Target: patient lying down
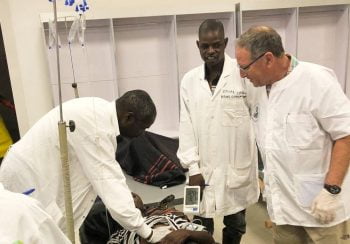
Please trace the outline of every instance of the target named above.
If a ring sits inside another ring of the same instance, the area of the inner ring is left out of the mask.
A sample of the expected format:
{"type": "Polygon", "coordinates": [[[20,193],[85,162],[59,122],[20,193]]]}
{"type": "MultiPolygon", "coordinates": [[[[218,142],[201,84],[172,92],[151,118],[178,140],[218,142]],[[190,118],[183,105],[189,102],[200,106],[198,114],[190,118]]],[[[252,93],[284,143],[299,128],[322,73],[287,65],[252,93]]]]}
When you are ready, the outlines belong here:
{"type": "MultiPolygon", "coordinates": [[[[202,225],[191,223],[185,214],[173,208],[167,208],[159,207],[146,209],[140,197],[132,192],[135,205],[142,213],[146,220],[145,222],[152,228],[160,228],[164,234],[164,238],[159,242],[162,244],[211,244],[215,243],[215,242],[211,235],[205,229],[202,225]]],[[[82,240],[81,244],[88,243],[94,243],[92,244],[102,243],[92,239],[91,237],[96,238],[97,234],[100,238],[104,234],[105,241],[108,238],[107,244],[147,244],[148,242],[140,237],[135,233],[124,229],[110,217],[106,219],[107,214],[105,209],[99,206],[96,212],[98,204],[92,208],[93,214],[89,214],[86,220],[85,227],[85,238],[88,240],[82,240]],[[108,225],[109,228],[103,227],[100,225],[108,225]]],[[[82,235],[82,229],[81,231],[81,237],[82,235]]]]}
{"type": "MultiPolygon", "coordinates": [[[[146,219],[146,223],[153,228],[159,228],[163,230],[164,236],[161,242],[162,244],[187,243],[210,244],[215,243],[211,235],[206,231],[202,225],[195,224],[190,222],[187,216],[173,208],[174,209],[169,208],[165,209],[155,208],[146,210],[140,197],[136,194],[132,193],[134,198],[135,206],[141,210],[146,219]]],[[[126,230],[118,230],[116,233],[112,234],[107,244],[116,244],[114,243],[127,244],[137,243],[143,244],[147,243],[144,239],[140,238],[135,232],[131,232],[126,230]]]]}

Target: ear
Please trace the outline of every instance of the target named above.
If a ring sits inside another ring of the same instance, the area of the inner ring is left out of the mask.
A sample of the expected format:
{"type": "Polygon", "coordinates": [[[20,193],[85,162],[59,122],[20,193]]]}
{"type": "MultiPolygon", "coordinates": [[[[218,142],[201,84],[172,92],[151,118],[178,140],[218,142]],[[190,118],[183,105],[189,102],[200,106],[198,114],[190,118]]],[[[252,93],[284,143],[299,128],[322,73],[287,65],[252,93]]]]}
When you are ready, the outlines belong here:
{"type": "Polygon", "coordinates": [[[226,48],[228,42],[228,38],[226,37],[224,40],[225,48],[226,48]]]}
{"type": "Polygon", "coordinates": [[[272,52],[267,52],[265,55],[265,61],[267,66],[270,67],[274,62],[276,57],[274,56],[272,52]]]}
{"type": "Polygon", "coordinates": [[[197,39],[196,44],[199,49],[199,41],[197,39]]]}
{"type": "Polygon", "coordinates": [[[135,122],[135,114],[132,112],[127,112],[125,117],[126,121],[126,122],[130,124],[135,122]]]}

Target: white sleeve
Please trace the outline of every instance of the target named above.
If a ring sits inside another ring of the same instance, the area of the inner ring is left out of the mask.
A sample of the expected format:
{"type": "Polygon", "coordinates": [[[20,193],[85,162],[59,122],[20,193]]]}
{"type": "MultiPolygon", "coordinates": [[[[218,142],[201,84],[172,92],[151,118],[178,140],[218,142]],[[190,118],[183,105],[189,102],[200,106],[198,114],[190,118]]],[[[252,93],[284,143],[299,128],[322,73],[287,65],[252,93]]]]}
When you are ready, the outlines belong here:
{"type": "Polygon", "coordinates": [[[34,233],[34,238],[36,240],[30,243],[43,244],[51,243],[54,244],[71,244],[71,242],[64,234],[59,227],[55,224],[51,218],[47,214],[47,216],[44,221],[40,223],[39,228],[38,228],[36,233],[34,233]]]}
{"type": "Polygon", "coordinates": [[[127,230],[134,231],[144,238],[148,236],[151,232],[151,228],[146,225],[140,211],[136,208],[130,191],[126,183],[125,177],[118,163],[115,159],[115,147],[116,139],[114,134],[108,134],[103,128],[94,134],[88,136],[81,141],[79,146],[75,148],[79,160],[87,177],[91,183],[96,193],[99,195],[114,219],[127,230]]]}
{"type": "Polygon", "coordinates": [[[322,79],[327,81],[322,83],[321,88],[315,90],[314,97],[317,97],[314,104],[317,118],[323,129],[329,133],[333,141],[344,137],[350,135],[350,102],[342,90],[333,72],[329,71],[330,72],[322,72],[322,79]]]}
{"type": "Polygon", "coordinates": [[[194,125],[194,121],[192,120],[191,113],[192,113],[190,105],[189,97],[185,88],[181,87],[180,94],[180,115],[179,138],[179,147],[177,155],[181,163],[184,167],[189,169],[189,176],[195,175],[200,173],[199,166],[199,158],[197,140],[195,134],[194,125]]]}

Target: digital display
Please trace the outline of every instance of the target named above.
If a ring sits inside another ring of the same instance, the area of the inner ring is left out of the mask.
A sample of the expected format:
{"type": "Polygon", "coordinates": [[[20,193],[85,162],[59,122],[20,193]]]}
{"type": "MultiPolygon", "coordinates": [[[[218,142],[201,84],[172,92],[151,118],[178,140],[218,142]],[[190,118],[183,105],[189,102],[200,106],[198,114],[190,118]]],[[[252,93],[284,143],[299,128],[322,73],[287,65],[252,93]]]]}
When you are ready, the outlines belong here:
{"type": "Polygon", "coordinates": [[[186,191],[186,200],[185,204],[188,205],[197,205],[199,201],[198,196],[198,190],[200,189],[196,188],[187,188],[186,191]]]}

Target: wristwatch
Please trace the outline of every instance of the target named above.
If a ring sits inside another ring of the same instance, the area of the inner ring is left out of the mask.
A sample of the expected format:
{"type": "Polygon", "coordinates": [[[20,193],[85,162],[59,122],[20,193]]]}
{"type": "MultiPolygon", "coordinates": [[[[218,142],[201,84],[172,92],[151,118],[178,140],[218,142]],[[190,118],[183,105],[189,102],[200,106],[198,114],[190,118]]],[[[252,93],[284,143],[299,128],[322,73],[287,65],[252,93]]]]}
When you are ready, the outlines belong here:
{"type": "Polygon", "coordinates": [[[336,185],[334,185],[324,184],[324,188],[330,193],[335,195],[340,193],[341,191],[341,187],[340,187],[336,185]]]}

